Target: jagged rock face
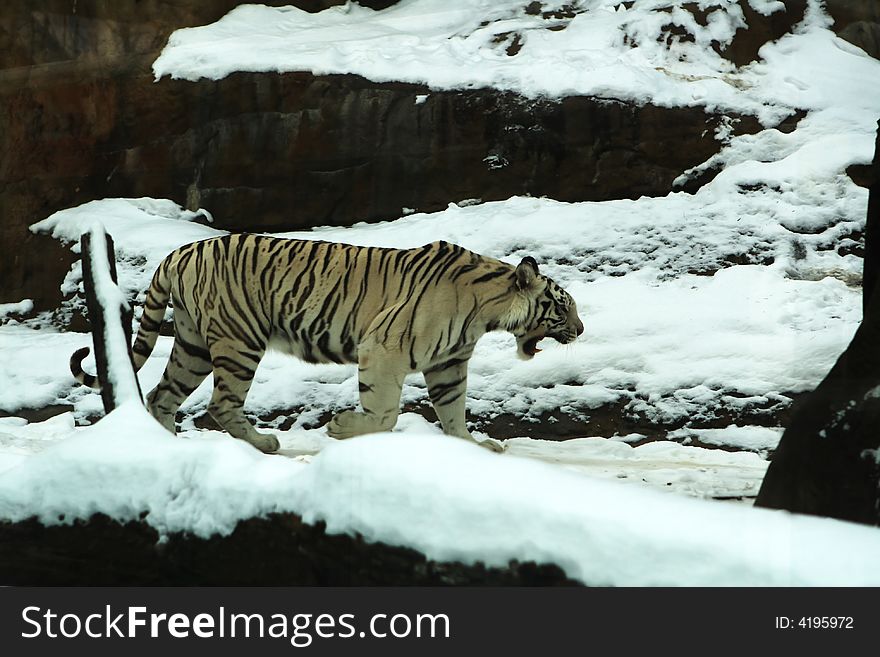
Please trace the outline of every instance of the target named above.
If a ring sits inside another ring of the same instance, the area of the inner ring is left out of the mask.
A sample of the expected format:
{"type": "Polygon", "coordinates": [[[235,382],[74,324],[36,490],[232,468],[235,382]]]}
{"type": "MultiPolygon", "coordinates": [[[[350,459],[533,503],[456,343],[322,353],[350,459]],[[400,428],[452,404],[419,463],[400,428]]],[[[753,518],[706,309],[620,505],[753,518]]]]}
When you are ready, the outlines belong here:
{"type": "Polygon", "coordinates": [[[396,218],[407,208],[430,212],[462,199],[498,200],[517,194],[546,195],[563,201],[596,200],[666,194],[680,172],[705,160],[719,147],[712,137],[717,120],[698,109],[664,109],[577,97],[556,101],[533,101],[491,90],[432,93],[419,105],[414,101],[429,90],[405,84],[375,84],[354,76],[317,77],[301,74],[234,74],[220,81],[180,82],[168,80],[122,90],[134,96],[116,100],[119,123],[132,129],[116,131],[102,146],[104,153],[96,181],[111,196],[164,196],[211,210],[219,226],[235,230],[275,230],[396,218]],[[129,108],[137,108],[138,122],[129,108]]]}
{"type": "MultiPolygon", "coordinates": [[[[53,240],[28,233],[27,226],[54,211],[108,195],[95,173],[105,140],[115,130],[124,130],[114,105],[128,87],[141,85],[149,89],[151,64],[174,29],[213,22],[241,3],[237,0],[140,0],[136,3],[72,0],[6,0],[0,13],[0,135],[4,136],[0,160],[0,241],[4,257],[0,259],[0,302],[34,297],[38,309],[55,307],[60,299],[59,286],[71,263],[71,254],[53,240]]],[[[264,4],[276,5],[295,4],[308,11],[320,10],[345,0],[263,0],[264,4]]],[[[363,0],[362,4],[382,8],[389,0],[363,0]]]]}
{"type": "MultiPolygon", "coordinates": [[[[27,235],[25,226],[59,208],[101,197],[153,196],[171,198],[185,206],[209,208],[221,227],[237,230],[277,230],[397,218],[408,208],[430,212],[462,199],[498,200],[519,194],[545,195],[565,201],[598,200],[666,194],[679,173],[708,159],[720,146],[712,137],[717,120],[698,108],[666,109],[578,97],[538,102],[490,90],[435,93],[416,106],[416,94],[429,91],[412,85],[371,83],[355,76],[316,77],[306,74],[236,74],[219,81],[182,82],[164,79],[156,84],[149,73],[33,80],[23,89],[3,94],[8,113],[4,120],[12,147],[7,153],[5,201],[14,207],[8,239],[17,243],[27,235]]],[[[60,269],[44,270],[52,278],[33,281],[40,290],[57,288],[67,262],[59,258],[60,269]]],[[[20,296],[40,292],[21,289],[20,296]]],[[[17,264],[27,272],[28,261],[17,264]]]]}
{"type": "Polygon", "coordinates": [[[828,12],[834,20],[832,28],[840,37],[861,48],[868,54],[876,58],[880,58],[880,3],[873,0],[826,0],[825,4],[828,12]]]}

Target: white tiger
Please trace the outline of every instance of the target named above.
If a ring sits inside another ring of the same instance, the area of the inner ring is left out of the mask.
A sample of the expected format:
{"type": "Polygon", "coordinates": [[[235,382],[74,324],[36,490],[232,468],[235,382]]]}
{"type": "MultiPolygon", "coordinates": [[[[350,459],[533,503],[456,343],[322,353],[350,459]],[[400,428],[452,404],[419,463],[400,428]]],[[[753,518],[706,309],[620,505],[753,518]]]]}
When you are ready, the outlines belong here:
{"type": "MultiPolygon", "coordinates": [[[[516,336],[519,357],[530,359],[538,352],[537,341],[548,336],[565,345],[584,332],[573,298],[552,280],[540,274],[535,260],[528,256],[516,267],[442,241],[411,249],[364,247],[335,243],[238,234],[188,244],[167,255],[152,278],[132,353],[138,370],[153,350],[169,299],[173,303],[175,341],[163,377],[147,398],[148,411],[171,432],[175,432],[175,415],[181,404],[211,372],[215,383],[208,411],[226,431],[268,453],[280,448],[276,436],[257,432],[242,410],[260,358],[270,346],[313,363],[357,363],[361,410],[338,413],[327,425],[329,435],[339,439],[393,428],[398,418],[402,384],[407,373],[422,371],[444,433],[474,441],[465,423],[467,366],[477,340],[488,331],[505,330],[516,336]]],[[[98,378],[84,372],[81,364],[89,349],[84,347],[71,356],[70,369],[79,382],[100,390],[98,378]]],[[[490,439],[479,443],[495,452],[503,449],[500,442],[490,439]]]]}

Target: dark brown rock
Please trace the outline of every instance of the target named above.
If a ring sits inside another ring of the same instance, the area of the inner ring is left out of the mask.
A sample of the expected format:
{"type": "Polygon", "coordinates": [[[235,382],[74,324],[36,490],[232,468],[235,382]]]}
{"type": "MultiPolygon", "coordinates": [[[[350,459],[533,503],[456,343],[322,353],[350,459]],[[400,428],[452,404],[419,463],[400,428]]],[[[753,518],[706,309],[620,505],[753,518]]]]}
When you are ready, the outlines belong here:
{"type": "Polygon", "coordinates": [[[834,21],[832,28],[840,37],[861,48],[872,57],[880,58],[880,3],[872,0],[826,0],[825,5],[828,12],[834,21]]]}
{"type": "Polygon", "coordinates": [[[430,560],[415,550],[364,541],[363,537],[326,533],[323,523],[308,525],[294,514],[278,514],[241,521],[230,535],[202,539],[186,534],[170,534],[160,544],[157,532],[144,522],[120,523],[100,514],[83,521],[46,527],[34,519],[16,523],[0,522],[0,585],[209,585],[306,586],[498,585],[539,586],[577,585],[556,565],[512,562],[502,568],[430,560]]]}
{"type": "Polygon", "coordinates": [[[37,310],[57,307],[61,296],[58,288],[72,260],[71,254],[51,238],[29,234],[27,226],[59,209],[99,197],[84,185],[90,174],[97,145],[113,125],[115,114],[108,111],[120,85],[135,71],[145,72],[174,28],[213,22],[239,3],[235,0],[177,0],[142,0],[137,3],[104,2],[100,0],[43,0],[37,4],[28,0],[6,0],[0,13],[0,133],[3,145],[0,160],[0,301],[16,301],[27,296],[34,299],[37,310]]]}
{"type": "Polygon", "coordinates": [[[880,22],[870,22],[860,21],[848,25],[838,33],[840,37],[864,50],[868,54],[875,58],[880,58],[880,22]]]}
{"type": "Polygon", "coordinates": [[[107,196],[164,196],[210,209],[222,228],[273,230],[398,218],[406,207],[428,212],[443,209],[451,201],[472,198],[495,201],[516,194],[544,195],[567,201],[631,198],[668,193],[677,174],[711,156],[719,145],[710,137],[715,119],[699,109],[674,110],[576,97],[557,102],[532,100],[491,90],[434,93],[418,106],[414,97],[429,90],[399,83],[375,84],[355,76],[326,76],[236,73],[220,81],[183,82],[163,80],[152,87],[130,87],[133,97],[118,100],[119,124],[131,127],[115,133],[104,145],[98,184],[107,196]],[[143,120],[129,122],[129,108],[137,107],[143,120]],[[151,103],[144,93],[163,100],[151,103]]]}
{"type": "Polygon", "coordinates": [[[765,44],[776,40],[789,33],[796,24],[803,20],[808,0],[785,0],[785,9],[774,12],[768,16],[764,16],[753,9],[747,0],[739,0],[739,5],[743,13],[747,27],[738,29],[735,34],[732,43],[719,51],[721,55],[739,67],[746,65],[758,58],[758,51],[765,44]]]}
{"type": "Polygon", "coordinates": [[[716,119],[697,108],[675,110],[578,97],[555,102],[530,100],[489,90],[435,93],[418,106],[414,96],[428,90],[405,84],[376,84],[354,76],[315,77],[307,74],[235,74],[217,82],[152,81],[147,56],[135,70],[112,68],[85,75],[74,67],[31,69],[24,85],[0,87],[6,114],[0,117],[0,128],[6,128],[7,145],[1,165],[3,205],[11,208],[3,227],[3,243],[19,251],[19,262],[1,264],[2,295],[15,299],[35,295],[33,283],[42,289],[56,289],[64,273],[37,263],[38,253],[27,248],[27,226],[56,210],[97,198],[117,196],[153,196],[210,209],[221,227],[242,230],[277,230],[401,217],[403,207],[432,212],[463,198],[503,199],[515,194],[547,195],[567,202],[667,194],[676,175],[710,157],[719,147],[711,136],[716,119]]]}
{"type": "Polygon", "coordinates": [[[855,184],[863,187],[870,188],[874,183],[876,174],[872,165],[870,164],[861,164],[857,165],[851,165],[846,170],[847,175],[852,179],[855,184]]]}
{"type": "Polygon", "coordinates": [[[828,13],[834,20],[836,29],[842,29],[847,25],[857,21],[880,22],[880,3],[869,0],[824,0],[824,4],[828,13]]]}

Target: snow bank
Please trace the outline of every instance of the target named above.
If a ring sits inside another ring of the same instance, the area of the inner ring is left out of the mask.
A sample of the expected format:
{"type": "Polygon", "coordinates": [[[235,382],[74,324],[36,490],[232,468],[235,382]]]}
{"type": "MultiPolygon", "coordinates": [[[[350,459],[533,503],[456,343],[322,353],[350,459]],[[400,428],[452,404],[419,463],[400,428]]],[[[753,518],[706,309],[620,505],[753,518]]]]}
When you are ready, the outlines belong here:
{"type": "Polygon", "coordinates": [[[4,320],[11,315],[25,315],[32,312],[34,305],[32,299],[25,299],[19,302],[9,303],[4,303],[0,304],[0,320],[4,320]]]}
{"type": "Polygon", "coordinates": [[[62,413],[42,422],[29,423],[21,417],[0,417],[0,473],[12,468],[34,454],[40,452],[58,441],[66,439],[74,434],[75,422],[73,413],[62,413]]]}
{"type": "MultiPolygon", "coordinates": [[[[103,199],[60,211],[30,226],[31,232],[46,234],[71,245],[71,250],[76,253],[80,252],[79,238],[98,220],[113,238],[115,244],[120,286],[129,298],[136,298],[140,304],[143,300],[151,277],[164,255],[186,243],[226,233],[194,222],[201,217],[211,221],[211,215],[205,210],[189,211],[166,199],[139,198],[135,199],[103,199]],[[146,256],[151,258],[144,262],[146,256]]],[[[82,275],[80,262],[76,264],[60,288],[66,294],[82,292],[82,275]]]]}
{"type": "Polygon", "coordinates": [[[694,438],[705,444],[727,446],[742,449],[763,452],[776,449],[783,432],[782,428],[774,427],[746,426],[729,425],[728,427],[720,429],[699,429],[689,428],[677,430],[669,433],[667,437],[671,439],[683,439],[687,440],[694,438]]]}
{"type": "Polygon", "coordinates": [[[201,537],[229,533],[240,519],[277,512],[294,512],[309,522],[325,521],[329,533],[361,533],[367,540],[414,547],[433,559],[502,566],[512,559],[558,563],[569,576],[590,584],[625,585],[877,585],[880,581],[875,564],[880,548],[880,533],[873,529],[835,521],[690,499],[566,473],[559,468],[516,457],[493,455],[471,444],[445,436],[380,434],[330,444],[308,465],[287,458],[263,455],[244,443],[228,438],[195,441],[171,437],[137,404],[125,404],[96,425],[48,448],[6,471],[0,482],[0,518],[17,521],[35,514],[45,524],[58,524],[102,512],[122,522],[140,518],[161,532],[190,531],[201,537]]]}
{"type": "MultiPolygon", "coordinates": [[[[454,4],[445,0],[404,0],[381,12],[351,4],[311,14],[292,7],[240,6],[212,25],[176,30],[152,68],[156,77],[220,79],[235,71],[273,72],[310,71],[316,74],[354,73],[375,81],[402,81],[426,84],[435,89],[489,87],[517,92],[528,97],[586,95],[668,106],[705,106],[708,110],[754,114],[770,126],[797,108],[819,109],[840,103],[841,78],[858,77],[878,64],[827,30],[829,22],[818,0],[810,0],[806,19],[794,34],[761,48],[762,62],[738,69],[715,52],[713,44],[729,45],[737,29],[747,26],[741,9],[735,0],[716,0],[709,5],[705,25],[676,3],[641,0],[626,4],[618,0],[573,0],[548,17],[528,14],[524,0],[479,0],[454,4]],[[691,35],[680,39],[667,30],[674,25],[691,35]]],[[[770,14],[784,7],[776,3],[766,5],[770,14]]],[[[552,2],[542,10],[552,12],[552,2]]]]}
{"type": "Polygon", "coordinates": [[[92,412],[102,408],[100,396],[86,393],[85,388],[73,392],[71,385],[76,383],[70,374],[68,363],[71,354],[77,349],[91,344],[91,336],[77,333],[64,333],[40,323],[34,326],[28,324],[11,324],[0,327],[0,412],[12,412],[28,408],[40,408],[56,404],[67,404],[74,400],[82,400],[92,412]]]}
{"type": "MultiPolygon", "coordinates": [[[[524,457],[554,464],[572,472],[696,497],[721,499],[740,498],[750,499],[756,496],[769,464],[761,454],[747,452],[735,452],[686,446],[670,441],[653,441],[634,447],[619,440],[593,437],[556,441],[516,438],[506,441],[507,449],[505,454],[524,457]]],[[[716,432],[718,444],[726,445],[735,444],[737,433],[725,428],[716,432]]],[[[741,432],[763,429],[759,427],[742,427],[741,432]]],[[[678,438],[677,432],[669,432],[669,438],[678,438]]]]}

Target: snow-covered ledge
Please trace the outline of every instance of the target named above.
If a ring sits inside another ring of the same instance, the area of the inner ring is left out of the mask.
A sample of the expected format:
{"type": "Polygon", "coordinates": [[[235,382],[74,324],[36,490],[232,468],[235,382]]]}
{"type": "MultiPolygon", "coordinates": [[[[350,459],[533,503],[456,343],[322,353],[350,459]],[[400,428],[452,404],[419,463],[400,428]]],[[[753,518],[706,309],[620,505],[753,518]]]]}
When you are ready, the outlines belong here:
{"type": "MultiPolygon", "coordinates": [[[[311,462],[261,454],[243,442],[220,436],[198,439],[175,438],[158,425],[138,402],[127,402],[96,424],[31,457],[0,478],[0,519],[16,522],[34,517],[47,526],[66,524],[101,513],[121,522],[141,520],[164,536],[188,533],[201,538],[230,535],[241,520],[291,512],[311,524],[325,522],[327,534],[361,535],[366,541],[413,548],[435,561],[505,567],[512,561],[558,564],[569,578],[593,585],[879,585],[876,557],[880,552],[880,535],[874,528],[827,519],[758,509],[734,503],[691,499],[669,493],[586,477],[529,459],[491,454],[475,446],[441,435],[386,433],[329,444],[311,462]]],[[[299,558],[303,556],[271,553],[265,559],[299,558]]]]}

